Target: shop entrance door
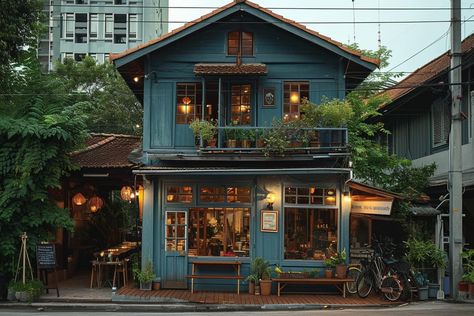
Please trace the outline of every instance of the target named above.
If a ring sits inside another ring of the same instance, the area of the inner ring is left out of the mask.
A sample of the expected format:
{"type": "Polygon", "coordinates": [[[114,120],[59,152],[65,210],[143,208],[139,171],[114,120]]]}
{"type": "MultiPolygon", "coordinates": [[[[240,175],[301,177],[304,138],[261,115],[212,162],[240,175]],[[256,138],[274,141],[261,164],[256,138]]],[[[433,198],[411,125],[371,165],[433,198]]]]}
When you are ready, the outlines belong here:
{"type": "Polygon", "coordinates": [[[187,269],[187,209],[171,209],[165,211],[165,244],[164,273],[163,288],[176,288],[182,289],[187,288],[187,278],[186,280],[187,269]]]}

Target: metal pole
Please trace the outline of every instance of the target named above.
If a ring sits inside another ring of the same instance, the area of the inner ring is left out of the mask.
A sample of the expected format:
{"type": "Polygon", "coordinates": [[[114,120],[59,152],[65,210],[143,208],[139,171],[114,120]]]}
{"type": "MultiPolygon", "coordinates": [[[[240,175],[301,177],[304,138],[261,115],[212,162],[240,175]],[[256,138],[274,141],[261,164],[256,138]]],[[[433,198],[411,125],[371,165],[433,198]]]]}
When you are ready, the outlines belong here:
{"type": "Polygon", "coordinates": [[[461,129],[461,99],[462,95],[461,86],[462,75],[461,58],[461,25],[460,21],[461,13],[461,0],[451,0],[451,56],[450,85],[452,101],[451,112],[451,127],[449,145],[449,161],[450,165],[449,174],[450,207],[449,218],[449,260],[450,258],[449,268],[451,279],[451,289],[452,297],[458,299],[458,291],[457,286],[461,278],[462,270],[462,264],[460,256],[462,249],[462,152],[461,129]]]}

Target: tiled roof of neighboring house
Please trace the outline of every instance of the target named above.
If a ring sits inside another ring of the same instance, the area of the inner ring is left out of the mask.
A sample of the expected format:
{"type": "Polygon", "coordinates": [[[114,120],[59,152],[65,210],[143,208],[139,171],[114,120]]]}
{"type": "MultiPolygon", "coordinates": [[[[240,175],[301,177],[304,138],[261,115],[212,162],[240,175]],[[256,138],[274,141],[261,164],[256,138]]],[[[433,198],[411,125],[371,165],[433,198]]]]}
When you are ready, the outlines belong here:
{"type": "Polygon", "coordinates": [[[112,61],[121,58],[148,46],[158,43],[179,33],[198,23],[202,22],[232,7],[241,3],[244,3],[253,8],[261,11],[281,21],[291,25],[336,46],[340,49],[359,58],[364,61],[379,66],[379,60],[365,56],[359,51],[350,48],[343,44],[306,27],[306,26],[284,17],[258,5],[250,1],[244,0],[234,0],[234,1],[194,20],[185,24],[180,27],[175,29],[168,33],[137,46],[129,49],[117,54],[110,54],[110,60],[112,61]]]}
{"type": "MultiPolygon", "coordinates": [[[[394,86],[384,92],[391,100],[386,105],[398,99],[414,90],[419,86],[435,78],[442,73],[448,70],[450,63],[450,50],[421,67],[394,86]]],[[[474,47],[474,34],[473,34],[463,40],[461,49],[463,54],[471,51],[474,47]]]]}
{"type": "Polygon", "coordinates": [[[129,154],[134,150],[140,147],[141,143],[141,139],[137,136],[114,134],[99,134],[93,133],[85,142],[85,148],[75,151],[70,154],[72,158],[73,162],[77,163],[82,168],[127,168],[135,165],[128,160],[129,154]]]}
{"type": "Polygon", "coordinates": [[[233,75],[246,74],[252,74],[263,75],[267,73],[267,68],[265,64],[244,64],[238,65],[234,63],[222,64],[203,64],[202,63],[194,65],[194,73],[199,74],[214,74],[218,75],[219,74],[233,75]]]}

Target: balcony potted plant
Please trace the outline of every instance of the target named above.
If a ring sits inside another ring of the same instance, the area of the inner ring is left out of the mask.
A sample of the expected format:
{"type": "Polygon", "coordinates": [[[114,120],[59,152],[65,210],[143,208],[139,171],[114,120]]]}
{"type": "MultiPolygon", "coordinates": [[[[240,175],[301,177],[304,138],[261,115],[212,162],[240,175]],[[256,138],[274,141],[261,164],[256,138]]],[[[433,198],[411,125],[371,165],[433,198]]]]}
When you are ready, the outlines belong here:
{"type": "Polygon", "coordinates": [[[135,277],[137,278],[140,283],[140,289],[142,290],[146,290],[150,291],[152,288],[152,282],[155,278],[155,276],[152,263],[150,261],[146,262],[144,268],[141,270],[138,269],[134,270],[135,277]]]}
{"type": "Polygon", "coordinates": [[[195,139],[195,143],[198,148],[200,143],[200,137],[203,141],[209,147],[216,147],[216,138],[217,130],[215,122],[203,120],[196,119],[191,122],[189,126],[193,132],[195,139]]]}
{"type": "Polygon", "coordinates": [[[229,148],[234,148],[238,147],[237,144],[237,140],[241,138],[241,130],[238,128],[232,128],[238,126],[239,121],[233,121],[227,126],[232,127],[225,129],[224,135],[225,133],[226,147],[229,148]]]}
{"type": "Polygon", "coordinates": [[[250,148],[252,147],[252,143],[255,139],[256,134],[254,130],[252,129],[245,129],[241,131],[238,141],[239,140],[240,140],[242,148],[250,148]]]}

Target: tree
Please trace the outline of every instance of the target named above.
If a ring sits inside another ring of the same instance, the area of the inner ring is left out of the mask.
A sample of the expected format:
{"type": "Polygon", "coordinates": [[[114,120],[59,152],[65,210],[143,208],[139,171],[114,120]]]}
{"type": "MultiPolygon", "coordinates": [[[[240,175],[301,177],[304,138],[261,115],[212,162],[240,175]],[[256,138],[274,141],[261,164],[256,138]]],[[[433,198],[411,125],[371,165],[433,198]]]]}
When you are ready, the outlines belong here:
{"type": "Polygon", "coordinates": [[[74,95],[77,101],[88,101],[91,105],[88,114],[89,118],[87,125],[90,131],[97,132],[129,134],[141,134],[142,130],[143,110],[141,105],[113,65],[109,63],[99,64],[91,57],[87,57],[79,62],[69,59],[55,65],[56,71],[53,75],[64,83],[68,92],[74,95]]]}
{"type": "Polygon", "coordinates": [[[50,195],[50,191],[60,187],[60,179],[75,168],[68,153],[78,148],[87,137],[84,110],[88,105],[84,103],[75,103],[60,80],[41,73],[39,63],[33,62],[23,65],[22,69],[11,73],[11,77],[15,78],[15,94],[6,99],[0,99],[0,181],[0,234],[2,238],[0,245],[0,271],[6,273],[12,270],[19,246],[19,237],[22,232],[27,232],[29,239],[30,253],[38,242],[48,240],[58,227],[72,229],[72,224],[68,210],[58,207],[50,195]]]}

